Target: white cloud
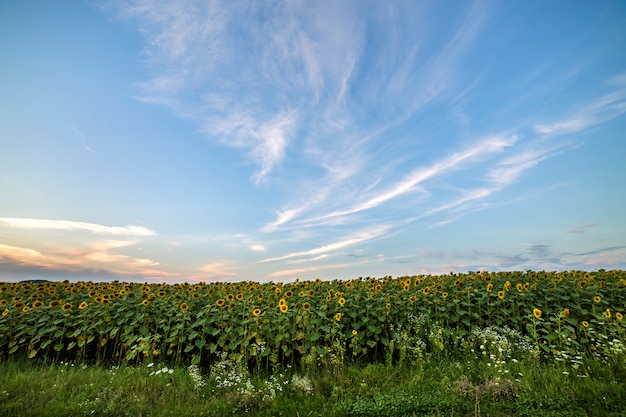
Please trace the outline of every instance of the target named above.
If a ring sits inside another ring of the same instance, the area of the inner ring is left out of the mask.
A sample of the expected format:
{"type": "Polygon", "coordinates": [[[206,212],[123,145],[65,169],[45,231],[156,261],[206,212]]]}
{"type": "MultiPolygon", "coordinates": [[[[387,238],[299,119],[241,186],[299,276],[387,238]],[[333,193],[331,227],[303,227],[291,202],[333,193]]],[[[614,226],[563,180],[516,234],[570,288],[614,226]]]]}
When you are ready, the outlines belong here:
{"type": "Polygon", "coordinates": [[[385,191],[375,194],[363,202],[349,208],[332,212],[328,214],[308,220],[311,221],[317,221],[352,214],[376,207],[390,200],[405,194],[416,191],[416,186],[421,183],[429,179],[453,170],[461,168],[462,164],[469,162],[475,159],[482,159],[493,153],[502,152],[505,148],[513,145],[518,138],[513,135],[504,135],[498,136],[490,137],[479,142],[474,146],[462,152],[456,153],[426,168],[419,168],[415,170],[393,186],[385,191]]]}
{"type": "Polygon", "coordinates": [[[283,260],[298,257],[312,255],[320,255],[357,244],[379,237],[388,231],[392,227],[389,225],[382,225],[377,227],[371,228],[351,235],[342,240],[312,249],[299,252],[295,252],[285,255],[261,260],[260,262],[270,262],[283,260]]]}
{"type": "Polygon", "coordinates": [[[1,217],[0,222],[13,227],[29,229],[50,229],[74,231],[75,230],[83,230],[98,234],[111,235],[144,236],[153,236],[157,233],[141,226],[107,226],[91,223],[79,222],[63,220],[35,219],[27,218],[11,218],[1,217]]]}
{"type": "Polygon", "coordinates": [[[254,244],[250,246],[249,245],[250,250],[259,252],[263,252],[267,250],[266,249],[264,245],[260,244],[254,244]]]}
{"type": "Polygon", "coordinates": [[[537,133],[548,136],[572,133],[576,133],[588,128],[608,121],[618,117],[626,112],[626,86],[624,80],[626,77],[623,73],[611,79],[608,84],[618,86],[613,91],[598,98],[588,103],[581,105],[569,115],[558,121],[551,123],[539,123],[534,125],[534,128],[537,133]]]}

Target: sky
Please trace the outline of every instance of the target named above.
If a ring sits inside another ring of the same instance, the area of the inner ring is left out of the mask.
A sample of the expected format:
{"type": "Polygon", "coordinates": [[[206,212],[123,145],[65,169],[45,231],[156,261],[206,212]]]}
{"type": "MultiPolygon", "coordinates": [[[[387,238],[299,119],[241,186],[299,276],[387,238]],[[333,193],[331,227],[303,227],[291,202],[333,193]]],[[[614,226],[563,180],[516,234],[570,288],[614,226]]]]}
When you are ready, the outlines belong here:
{"type": "Polygon", "coordinates": [[[270,281],[287,283],[296,279],[341,279],[480,271],[626,269],[626,2],[620,0],[574,1],[357,1],[129,0],[125,1],[37,0],[0,0],[0,281],[29,279],[158,282],[270,281]]]}

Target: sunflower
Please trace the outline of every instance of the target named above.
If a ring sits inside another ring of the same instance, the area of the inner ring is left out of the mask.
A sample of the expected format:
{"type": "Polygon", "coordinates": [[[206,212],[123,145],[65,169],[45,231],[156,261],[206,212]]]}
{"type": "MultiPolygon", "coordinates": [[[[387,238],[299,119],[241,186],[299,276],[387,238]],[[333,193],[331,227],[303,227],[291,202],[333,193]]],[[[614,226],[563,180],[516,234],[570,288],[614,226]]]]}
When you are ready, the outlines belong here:
{"type": "Polygon", "coordinates": [[[279,306],[282,305],[286,304],[286,300],[284,299],[280,299],[279,302],[279,306]]]}
{"type": "Polygon", "coordinates": [[[533,310],[533,314],[535,317],[535,318],[539,319],[541,316],[542,315],[542,311],[539,309],[538,308],[534,308],[533,310]]]}
{"type": "Polygon", "coordinates": [[[589,325],[588,321],[582,321],[581,323],[583,327],[588,327],[589,325]]]}
{"type": "Polygon", "coordinates": [[[303,309],[306,311],[310,311],[311,307],[310,303],[306,302],[303,305],[303,309]]]}
{"type": "Polygon", "coordinates": [[[263,294],[258,294],[257,297],[259,301],[263,300],[264,296],[263,294]]]}
{"type": "Polygon", "coordinates": [[[236,303],[235,302],[231,302],[228,304],[228,308],[231,309],[232,309],[236,307],[236,303]]]}
{"type": "Polygon", "coordinates": [[[147,306],[151,303],[146,299],[144,299],[141,304],[144,306],[147,306]]]}
{"type": "Polygon", "coordinates": [[[62,310],[67,311],[71,310],[72,308],[72,304],[66,303],[62,306],[62,310]]]}
{"type": "Polygon", "coordinates": [[[386,309],[390,309],[391,308],[391,304],[389,303],[388,302],[385,306],[386,309]]]}
{"type": "Polygon", "coordinates": [[[329,295],[328,294],[325,298],[328,303],[331,299],[331,296],[329,295]]]}
{"type": "Polygon", "coordinates": [[[503,299],[505,296],[505,291],[498,291],[498,297],[499,299],[503,299]]]}
{"type": "Polygon", "coordinates": [[[22,309],[22,312],[25,313],[29,311],[30,309],[31,308],[26,305],[24,305],[22,309]]]}
{"type": "Polygon", "coordinates": [[[8,301],[3,299],[4,300],[0,300],[0,306],[6,306],[8,303],[8,301]]]}
{"type": "Polygon", "coordinates": [[[414,303],[416,300],[416,296],[411,296],[409,300],[411,302],[409,303],[414,303]]]}
{"type": "Polygon", "coordinates": [[[563,312],[563,316],[564,318],[568,318],[570,316],[570,312],[569,308],[565,308],[563,312]]]}
{"type": "Polygon", "coordinates": [[[84,309],[88,307],[88,304],[84,301],[80,303],[78,308],[80,309],[84,309]]]}
{"type": "Polygon", "coordinates": [[[446,292],[444,292],[440,295],[442,295],[442,299],[443,297],[444,299],[448,297],[449,294],[446,292]]]}
{"type": "Polygon", "coordinates": [[[315,295],[315,291],[313,290],[309,290],[307,293],[307,294],[309,297],[313,297],[315,295]]]}
{"type": "Polygon", "coordinates": [[[157,298],[156,297],[155,295],[151,293],[152,294],[149,294],[147,298],[148,300],[148,301],[152,302],[153,301],[157,298]]]}
{"type": "Polygon", "coordinates": [[[346,302],[346,301],[342,296],[341,298],[339,298],[338,302],[342,307],[346,302]]]}
{"type": "Polygon", "coordinates": [[[622,320],[623,318],[623,316],[621,312],[617,312],[616,315],[616,319],[618,320],[622,320]]]}
{"type": "Polygon", "coordinates": [[[430,294],[430,287],[426,286],[422,291],[423,294],[426,295],[430,294]]]}
{"type": "Polygon", "coordinates": [[[357,336],[358,332],[356,329],[353,329],[351,332],[353,336],[357,336]]]}
{"type": "Polygon", "coordinates": [[[487,286],[487,292],[491,292],[493,289],[493,284],[491,283],[490,282],[487,286]]]}
{"type": "Polygon", "coordinates": [[[253,309],[252,313],[254,317],[258,317],[261,313],[261,309],[257,307],[253,309]]]}
{"type": "Polygon", "coordinates": [[[506,281],[504,285],[504,287],[505,291],[509,291],[510,289],[511,283],[510,281],[506,281]]]}
{"type": "Polygon", "coordinates": [[[39,308],[43,306],[44,304],[40,301],[38,300],[34,302],[32,306],[34,308],[39,308]]]}
{"type": "Polygon", "coordinates": [[[244,296],[243,293],[238,293],[235,298],[239,301],[241,301],[242,300],[244,296]]]}
{"type": "Polygon", "coordinates": [[[8,308],[4,310],[2,314],[2,316],[7,316],[9,314],[9,310],[8,308]]]}
{"type": "Polygon", "coordinates": [[[586,281],[583,280],[578,282],[578,286],[581,288],[584,288],[586,284],[586,281]]]}
{"type": "Polygon", "coordinates": [[[594,302],[596,303],[600,303],[601,299],[601,297],[599,296],[595,296],[593,299],[594,302]]]}
{"type": "Polygon", "coordinates": [[[225,304],[225,300],[224,299],[220,299],[216,301],[216,305],[219,307],[221,307],[225,304]]]}
{"type": "Polygon", "coordinates": [[[341,319],[341,313],[336,313],[335,316],[335,320],[339,322],[341,319]]]}
{"type": "Polygon", "coordinates": [[[457,286],[462,286],[462,283],[460,279],[456,279],[458,280],[455,280],[454,285],[457,286]]]}
{"type": "Polygon", "coordinates": [[[183,303],[180,304],[180,309],[184,311],[187,311],[189,308],[188,304],[183,302],[183,303]]]}
{"type": "Polygon", "coordinates": [[[287,304],[284,304],[280,305],[280,310],[282,313],[286,313],[288,311],[288,307],[287,304]]]}
{"type": "Polygon", "coordinates": [[[523,291],[523,285],[521,283],[517,283],[519,284],[516,284],[516,288],[518,292],[522,293],[523,291]]]}
{"type": "Polygon", "coordinates": [[[610,309],[607,308],[605,313],[605,317],[608,319],[611,319],[612,315],[610,309]]]}
{"type": "Polygon", "coordinates": [[[228,294],[226,297],[227,300],[230,301],[231,301],[235,298],[233,294],[228,294]]]}
{"type": "Polygon", "coordinates": [[[193,293],[192,294],[192,298],[197,299],[201,297],[201,295],[195,292],[193,293]]]}

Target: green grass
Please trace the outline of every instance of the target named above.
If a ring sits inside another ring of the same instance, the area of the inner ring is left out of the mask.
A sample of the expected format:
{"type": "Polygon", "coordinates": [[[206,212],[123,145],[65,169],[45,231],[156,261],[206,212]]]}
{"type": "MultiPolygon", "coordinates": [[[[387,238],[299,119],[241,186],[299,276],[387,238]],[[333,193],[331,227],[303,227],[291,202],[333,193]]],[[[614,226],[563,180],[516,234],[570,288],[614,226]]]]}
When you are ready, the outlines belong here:
{"type": "Polygon", "coordinates": [[[626,416],[626,373],[623,358],[618,363],[587,362],[577,370],[557,364],[542,364],[534,362],[508,362],[495,371],[490,361],[426,360],[410,366],[393,366],[383,363],[363,365],[278,369],[268,374],[250,374],[245,367],[227,360],[209,369],[195,370],[183,367],[156,374],[164,365],[115,368],[67,364],[37,365],[32,362],[12,360],[1,363],[0,416],[155,416],[229,416],[236,415],[265,416],[592,416],[626,416]]]}

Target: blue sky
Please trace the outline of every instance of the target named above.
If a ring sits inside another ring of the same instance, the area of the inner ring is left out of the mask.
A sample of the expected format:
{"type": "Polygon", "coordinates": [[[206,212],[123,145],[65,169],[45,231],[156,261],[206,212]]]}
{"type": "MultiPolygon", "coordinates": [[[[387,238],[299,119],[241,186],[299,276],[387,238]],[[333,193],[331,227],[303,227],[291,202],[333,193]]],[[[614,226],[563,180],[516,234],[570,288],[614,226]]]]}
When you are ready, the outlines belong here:
{"type": "Polygon", "coordinates": [[[23,0],[0,2],[0,280],[12,281],[30,278],[165,282],[324,279],[508,270],[626,269],[626,4],[622,1],[258,1],[48,1],[23,0]]]}

